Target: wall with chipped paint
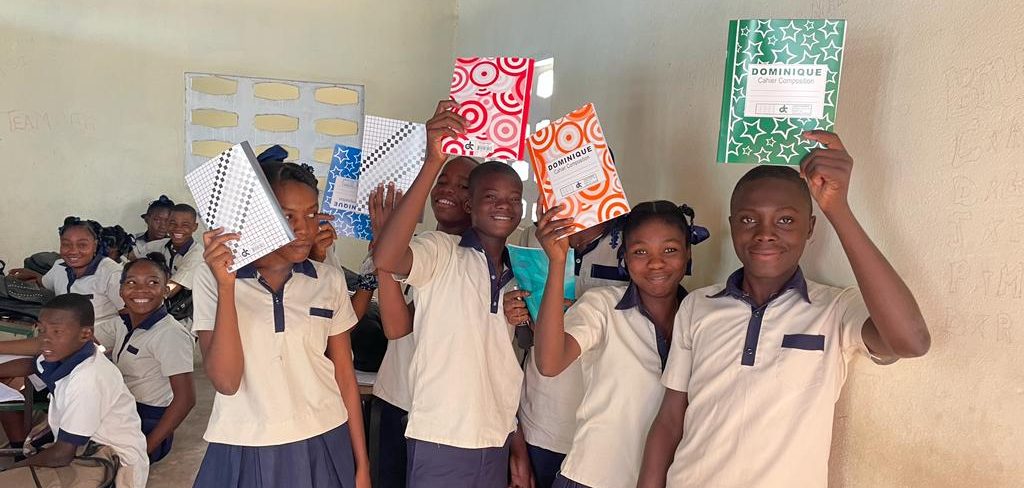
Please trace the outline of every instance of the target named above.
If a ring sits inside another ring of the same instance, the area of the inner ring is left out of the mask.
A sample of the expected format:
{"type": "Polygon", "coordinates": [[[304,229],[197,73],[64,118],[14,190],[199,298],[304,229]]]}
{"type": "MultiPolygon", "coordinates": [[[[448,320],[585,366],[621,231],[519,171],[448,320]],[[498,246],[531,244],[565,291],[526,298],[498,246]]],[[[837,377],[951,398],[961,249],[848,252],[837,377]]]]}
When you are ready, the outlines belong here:
{"type": "MultiPolygon", "coordinates": [[[[56,229],[65,215],[75,214],[108,224],[119,223],[135,233],[145,229],[140,215],[148,202],[164,192],[175,200],[191,201],[183,181],[185,72],[206,72],[272,78],[366,85],[366,113],[422,122],[432,112],[437,100],[447,95],[456,19],[454,0],[377,2],[368,0],[287,2],[263,0],[241,2],[173,1],[140,2],[117,0],[99,3],[47,1],[7,2],[0,11],[0,226],[0,259],[17,266],[28,253],[57,248],[56,229]]],[[[354,266],[365,253],[365,242],[342,240],[338,250],[343,262],[354,266]]]]}
{"type": "MultiPolygon", "coordinates": [[[[692,287],[722,281],[738,264],[727,235],[727,198],[735,182],[749,167],[715,165],[728,19],[741,18],[848,18],[847,44],[837,126],[856,161],[851,201],[858,217],[915,292],[933,330],[934,342],[930,355],[885,368],[857,361],[838,406],[831,465],[832,487],[1006,487],[1024,484],[1024,459],[1019,441],[1024,435],[1024,317],[1024,213],[1024,168],[1019,163],[1024,137],[1024,6],[1011,0],[989,2],[845,0],[716,1],[516,1],[460,0],[456,54],[552,55],[555,59],[555,87],[550,110],[555,118],[589,101],[597,105],[604,131],[615,152],[624,186],[632,202],[663,197],[695,205],[699,222],[712,228],[713,240],[695,248],[696,274],[685,283],[692,287]]],[[[855,282],[833,231],[820,216],[818,230],[802,264],[811,277],[835,285],[855,282]]]]}

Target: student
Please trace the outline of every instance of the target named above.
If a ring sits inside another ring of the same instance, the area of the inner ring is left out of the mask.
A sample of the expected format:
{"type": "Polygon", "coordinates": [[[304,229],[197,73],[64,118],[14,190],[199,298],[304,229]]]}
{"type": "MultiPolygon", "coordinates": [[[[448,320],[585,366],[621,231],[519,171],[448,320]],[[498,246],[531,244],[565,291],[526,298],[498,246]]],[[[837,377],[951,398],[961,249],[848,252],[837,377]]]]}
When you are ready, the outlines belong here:
{"type": "Polygon", "coordinates": [[[65,293],[49,301],[41,310],[38,323],[41,353],[35,360],[25,359],[0,364],[0,377],[21,376],[38,373],[52,393],[47,420],[57,439],[52,446],[12,466],[62,467],[70,464],[78,449],[91,441],[110,447],[115,451],[121,463],[115,481],[118,487],[144,488],[148,477],[149,463],[134,399],[125,384],[121,374],[92,341],[93,307],[88,298],[78,293],[65,293]]]}
{"type": "Polygon", "coordinates": [[[722,284],[695,291],[679,308],[671,353],[662,381],[666,388],[662,405],[647,440],[640,486],[826,486],[834,408],[847,374],[848,362],[855,356],[871,357],[879,365],[925,354],[930,344],[930,335],[913,294],[863,230],[848,205],[847,195],[853,161],[836,134],[813,130],[803,136],[824,146],[813,150],[802,161],[799,174],[789,167],[757,166],[740,179],[731,196],[729,221],[734,249],[743,265],[722,284]],[[798,263],[817,220],[812,213],[812,197],[835,229],[860,286],[841,289],[805,280],[798,263]]]}
{"type": "Polygon", "coordinates": [[[141,428],[146,437],[146,446],[151,464],[161,460],[171,449],[174,431],[187,416],[195,404],[195,390],[192,378],[194,341],[188,330],[168,313],[163,304],[168,292],[168,270],[164,265],[160,253],[125,264],[121,281],[121,295],[124,301],[126,313],[120,316],[125,326],[118,328],[111,358],[120,370],[129,389],[135,398],[137,410],[142,422],[141,428]]]}
{"type": "Polygon", "coordinates": [[[227,271],[234,259],[225,243],[239,237],[216,228],[204,234],[206,267],[197,273],[194,291],[194,329],[198,334],[206,372],[217,393],[206,434],[209,445],[194,486],[204,488],[267,486],[314,487],[369,487],[369,473],[359,393],[353,366],[349,331],[356,322],[342,274],[337,268],[308,260],[317,228],[318,191],[313,173],[292,163],[270,162],[261,167],[297,239],[231,274],[227,271]]]}
{"type": "MultiPolygon", "coordinates": [[[[512,346],[513,327],[507,324],[500,304],[502,293],[512,278],[505,242],[522,217],[522,183],[517,173],[507,164],[496,162],[483,163],[472,170],[469,177],[470,199],[465,208],[471,213],[472,226],[459,237],[435,231],[412,236],[434,181],[447,160],[440,147],[441,138],[464,132],[466,121],[454,111],[458,104],[447,100],[439,103],[434,116],[427,124],[427,155],[423,168],[378,237],[372,256],[378,269],[398,275],[415,290],[416,310],[412,332],[416,346],[410,364],[409,380],[412,399],[407,430],[409,487],[508,487],[510,442],[516,429],[516,413],[523,376],[512,346]]],[[[519,479],[528,460],[520,434],[513,459],[513,485],[528,486],[529,480],[519,479]]]]}
{"type": "Polygon", "coordinates": [[[92,302],[95,314],[94,339],[108,351],[112,350],[116,328],[120,326],[118,311],[125,306],[120,296],[120,285],[121,265],[108,258],[101,240],[102,226],[96,222],[69,216],[58,230],[60,239],[60,258],[43,277],[27,269],[13,270],[11,274],[17,279],[36,281],[57,295],[74,292],[87,296],[92,302]]]}
{"type": "MultiPolygon", "coordinates": [[[[408,375],[414,347],[412,332],[413,290],[409,287],[404,297],[401,287],[387,272],[378,274],[380,312],[385,335],[396,338],[390,340],[372,392],[381,402],[378,486],[385,488],[402,488],[406,486],[407,451],[405,427],[412,401],[408,375]]],[[[431,209],[437,222],[436,231],[459,236],[471,227],[470,214],[465,210],[469,197],[468,180],[470,172],[479,164],[469,157],[455,157],[445,164],[430,194],[431,209]]],[[[400,191],[396,192],[392,183],[387,189],[380,188],[371,193],[369,204],[371,222],[376,236],[402,198],[400,191]]]]}
{"type": "Polygon", "coordinates": [[[128,261],[128,258],[135,246],[135,237],[127,232],[119,225],[102,228],[100,237],[103,246],[106,250],[106,256],[115,262],[122,265],[128,261]]]}
{"type": "Polygon", "coordinates": [[[555,219],[562,206],[547,210],[538,223],[537,235],[551,263],[535,329],[535,356],[539,371],[546,376],[557,376],[579,358],[585,392],[576,414],[577,423],[572,444],[554,484],[558,487],[633,487],[637,481],[645,432],[653,419],[662,394],[659,379],[667,356],[674,315],[686,292],[679,283],[686,273],[690,257],[691,228],[682,209],[671,202],[654,201],[637,204],[625,219],[619,257],[630,278],[628,285],[597,287],[585,292],[564,314],[562,296],[568,240],[563,238],[573,219],[555,219]]]}
{"type": "MultiPolygon", "coordinates": [[[[524,434],[537,488],[550,488],[571,445],[576,425],[576,413],[583,395],[583,381],[579,363],[575,362],[559,375],[550,378],[541,375],[536,366],[535,355],[531,349],[525,360],[525,375],[518,417],[524,434]]],[[[628,282],[628,275],[618,265],[617,251],[621,243],[621,228],[625,217],[618,217],[571,235],[568,240],[575,253],[575,296],[582,296],[584,292],[597,286],[611,286],[628,282]]],[[[514,290],[505,294],[504,301],[505,316],[510,324],[518,325],[531,322],[524,298],[530,295],[526,290],[514,290]]],[[[520,246],[540,248],[532,228],[521,234],[520,246]]]]}
{"type": "Polygon", "coordinates": [[[147,227],[146,231],[135,235],[135,245],[130,259],[137,257],[142,257],[147,254],[144,248],[148,243],[167,238],[167,230],[166,226],[169,215],[170,208],[174,206],[174,202],[165,195],[161,195],[158,199],[153,201],[148,205],[146,213],[142,214],[141,217],[146,223],[147,227]]]}
{"type": "Polygon", "coordinates": [[[151,242],[144,247],[145,255],[156,252],[163,255],[171,274],[169,285],[169,298],[175,296],[183,290],[191,290],[196,272],[204,265],[203,256],[203,246],[195,241],[194,234],[198,228],[197,213],[193,207],[187,204],[180,203],[171,207],[167,218],[166,229],[168,233],[168,238],[151,242]]]}

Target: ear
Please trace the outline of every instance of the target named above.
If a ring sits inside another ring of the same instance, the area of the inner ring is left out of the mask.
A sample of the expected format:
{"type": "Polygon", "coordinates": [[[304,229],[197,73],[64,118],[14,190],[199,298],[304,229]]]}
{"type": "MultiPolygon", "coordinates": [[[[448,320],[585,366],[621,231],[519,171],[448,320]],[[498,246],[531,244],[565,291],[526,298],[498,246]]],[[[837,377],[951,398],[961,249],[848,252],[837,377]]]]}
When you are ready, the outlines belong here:
{"type": "Polygon", "coordinates": [[[809,227],[807,237],[808,241],[813,235],[813,234],[816,222],[816,217],[815,215],[811,215],[809,222],[809,227]]]}
{"type": "Polygon", "coordinates": [[[82,343],[88,342],[93,340],[94,334],[94,327],[92,326],[80,327],[80,334],[79,336],[82,343]]]}
{"type": "Polygon", "coordinates": [[[471,214],[472,212],[472,206],[471,202],[472,198],[468,198],[464,203],[464,209],[467,214],[471,214]]]}

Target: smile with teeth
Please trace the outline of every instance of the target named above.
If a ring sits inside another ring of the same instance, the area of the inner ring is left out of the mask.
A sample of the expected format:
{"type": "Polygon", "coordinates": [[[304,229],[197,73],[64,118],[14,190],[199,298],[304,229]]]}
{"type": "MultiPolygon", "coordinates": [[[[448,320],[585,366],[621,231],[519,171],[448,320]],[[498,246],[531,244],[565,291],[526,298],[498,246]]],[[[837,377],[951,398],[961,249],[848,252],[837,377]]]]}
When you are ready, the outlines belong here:
{"type": "Polygon", "coordinates": [[[147,298],[148,299],[133,299],[132,301],[137,304],[145,304],[150,302],[152,300],[147,298]]]}
{"type": "Polygon", "coordinates": [[[492,219],[502,221],[507,221],[511,220],[511,216],[501,215],[494,215],[493,214],[492,219]]]}
{"type": "Polygon", "coordinates": [[[455,202],[451,200],[442,198],[441,199],[437,199],[436,201],[437,205],[454,207],[455,206],[455,202]]]}

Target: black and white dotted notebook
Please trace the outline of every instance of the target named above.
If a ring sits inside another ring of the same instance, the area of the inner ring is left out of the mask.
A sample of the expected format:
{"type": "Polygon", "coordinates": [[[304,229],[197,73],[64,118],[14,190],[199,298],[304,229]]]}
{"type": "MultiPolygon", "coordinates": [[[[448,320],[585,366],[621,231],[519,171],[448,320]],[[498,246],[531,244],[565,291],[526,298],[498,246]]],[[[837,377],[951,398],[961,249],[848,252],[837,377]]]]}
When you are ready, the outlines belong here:
{"type": "Polygon", "coordinates": [[[228,232],[239,233],[240,239],[227,243],[234,257],[234,262],[229,271],[234,271],[291,242],[295,237],[278,204],[248,142],[243,142],[233,146],[195,169],[186,175],[186,183],[197,205],[197,210],[205,225],[211,229],[222,227],[228,232]]]}
{"type": "Polygon", "coordinates": [[[426,129],[424,124],[367,115],[364,120],[360,171],[355,212],[369,214],[367,202],[369,195],[379,184],[395,183],[396,189],[406,192],[421,169],[425,160],[426,129]]]}

